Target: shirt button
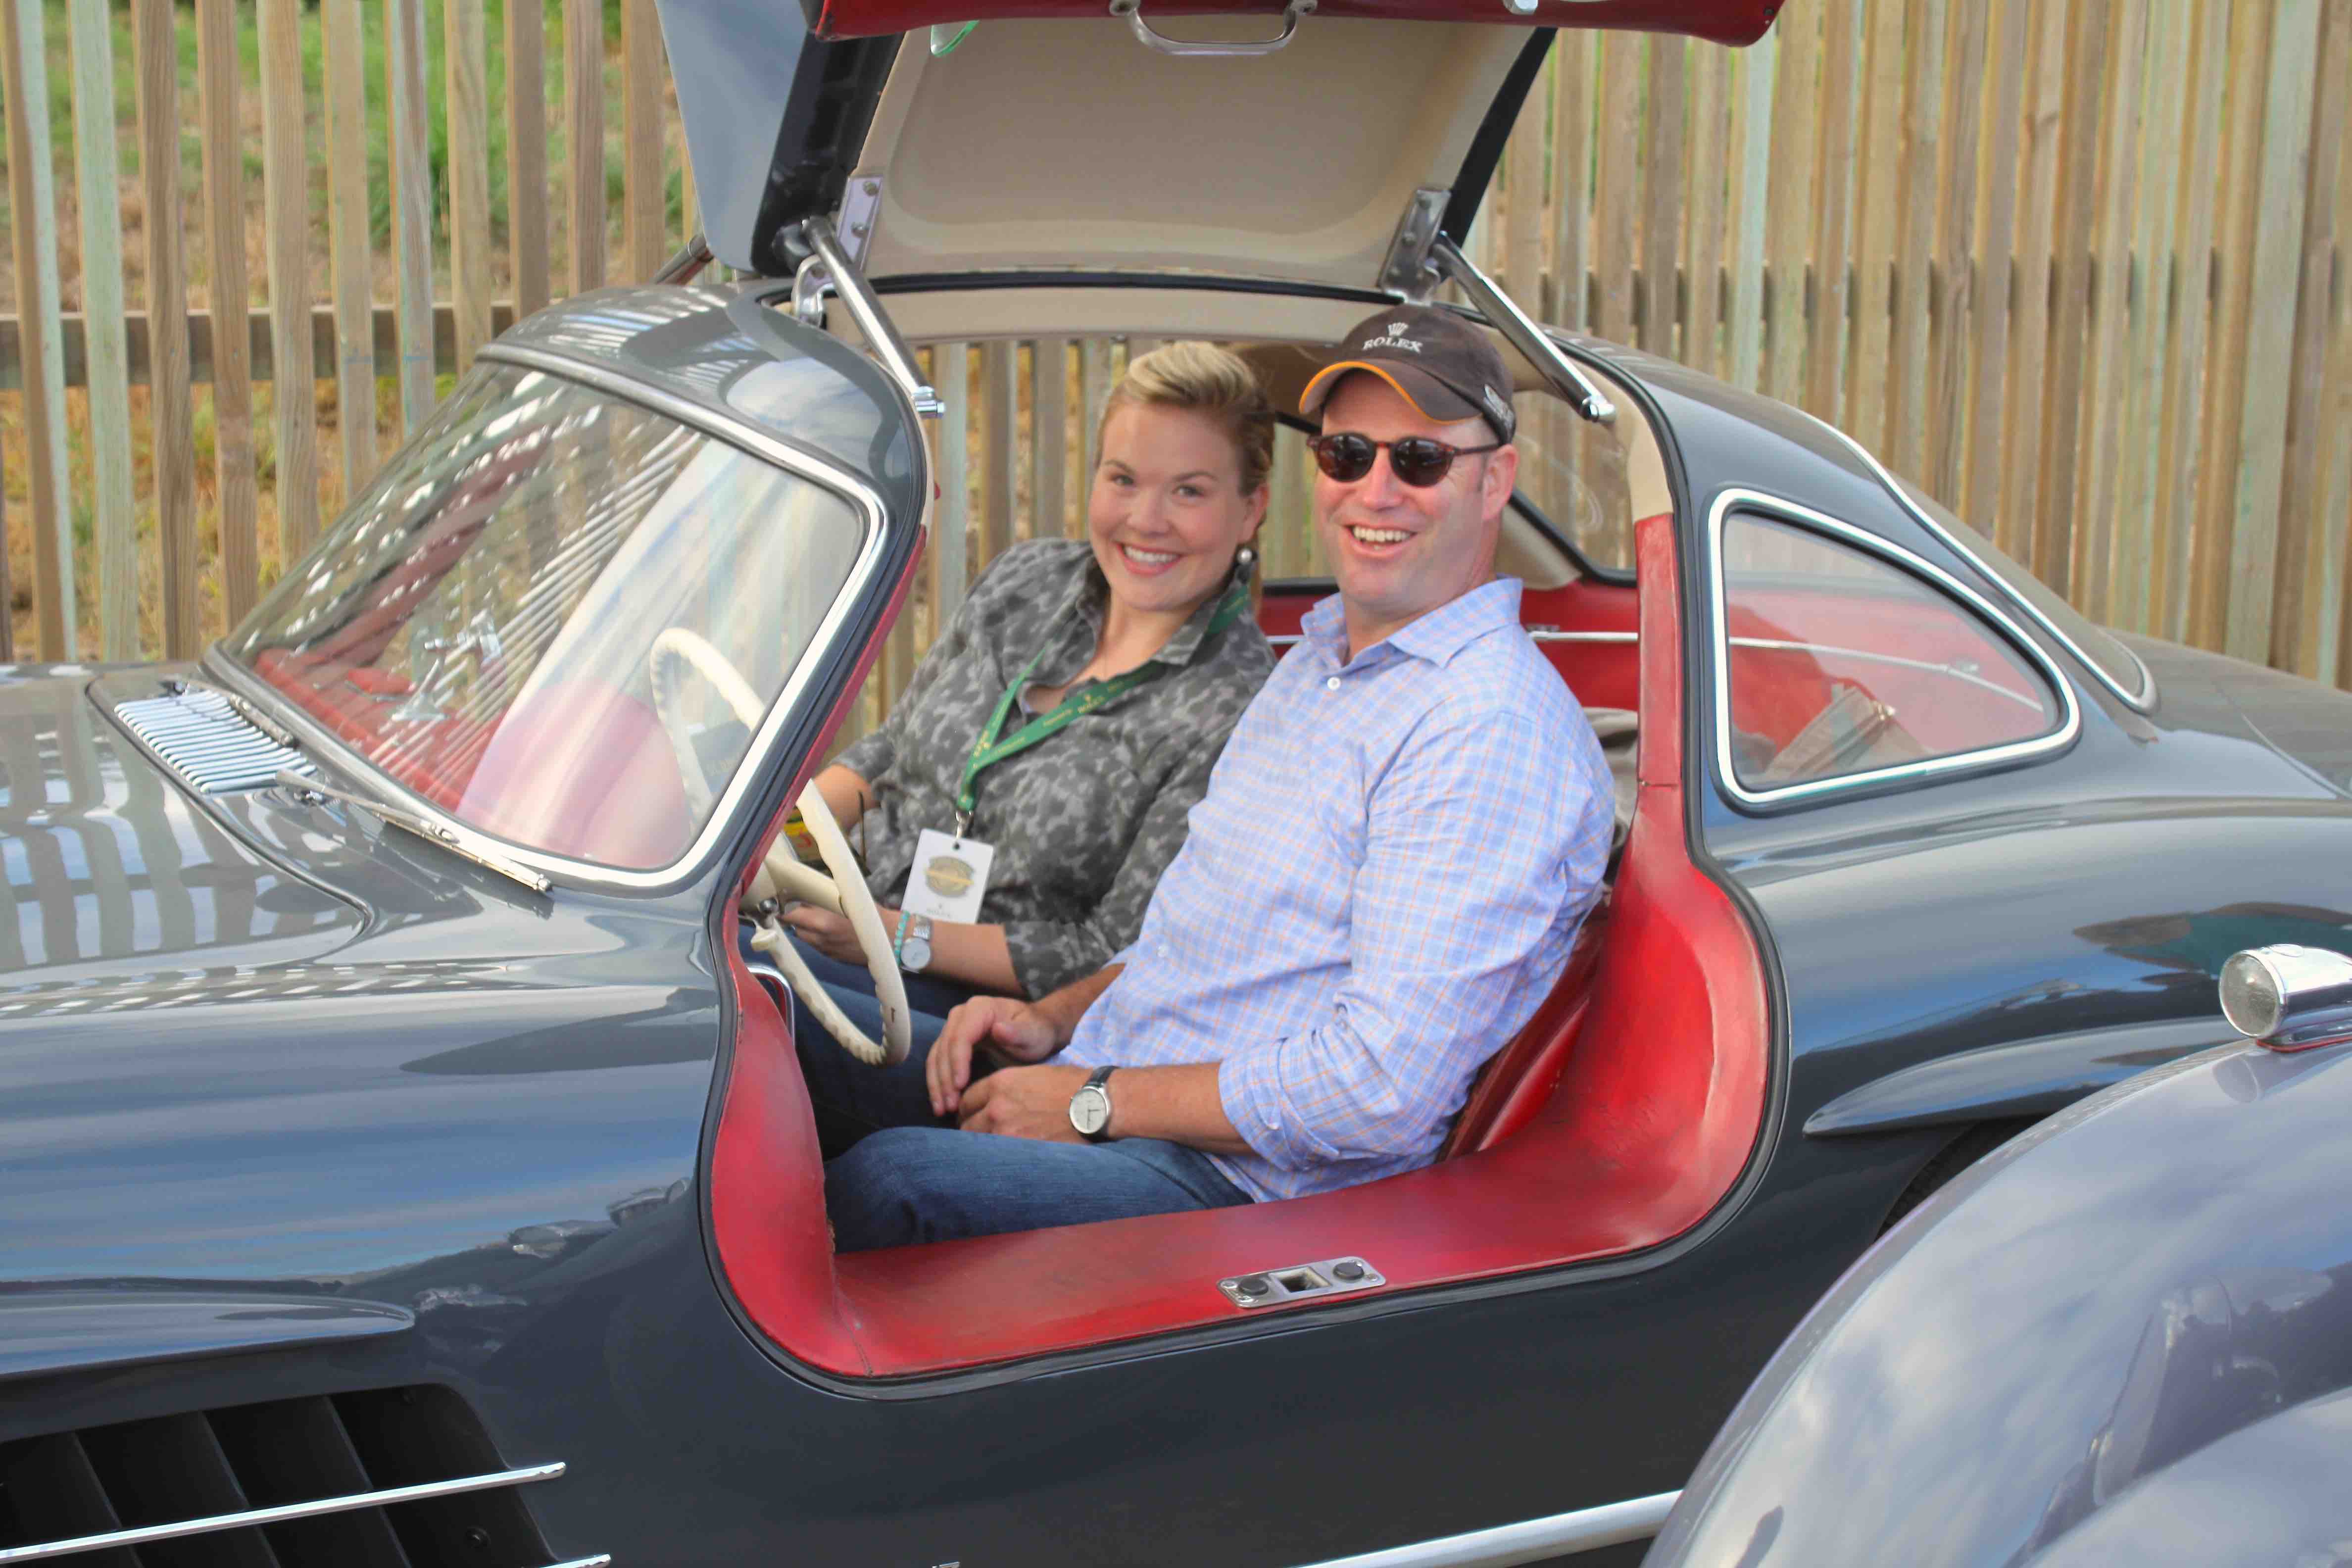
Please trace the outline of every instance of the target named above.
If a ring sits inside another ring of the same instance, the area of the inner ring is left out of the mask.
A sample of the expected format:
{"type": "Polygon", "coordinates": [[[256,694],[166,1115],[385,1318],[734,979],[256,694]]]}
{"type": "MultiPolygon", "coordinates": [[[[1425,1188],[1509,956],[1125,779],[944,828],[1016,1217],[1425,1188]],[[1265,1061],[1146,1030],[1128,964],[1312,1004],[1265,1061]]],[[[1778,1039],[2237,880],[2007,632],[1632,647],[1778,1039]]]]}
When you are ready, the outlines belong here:
{"type": "Polygon", "coordinates": [[[1334,675],[1327,679],[1326,684],[1328,689],[1336,691],[1340,688],[1341,682],[1339,676],[1334,675]]]}

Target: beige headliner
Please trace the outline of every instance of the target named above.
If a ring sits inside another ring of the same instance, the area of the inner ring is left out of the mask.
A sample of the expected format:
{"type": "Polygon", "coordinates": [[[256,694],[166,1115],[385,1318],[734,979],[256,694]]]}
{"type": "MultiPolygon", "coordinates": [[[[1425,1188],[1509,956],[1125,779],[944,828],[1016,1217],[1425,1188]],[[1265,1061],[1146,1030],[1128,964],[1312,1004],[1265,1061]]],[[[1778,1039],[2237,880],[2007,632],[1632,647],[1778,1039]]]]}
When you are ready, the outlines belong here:
{"type": "MultiPolygon", "coordinates": [[[[1254,364],[1277,407],[1295,414],[1300,389],[1336,353],[1337,342],[1368,312],[1360,302],[1247,292],[1142,287],[1129,289],[1024,287],[929,291],[889,296],[885,305],[904,336],[918,346],[937,342],[1076,337],[1202,338],[1231,344],[1254,364]]],[[[1667,512],[1673,508],[1661,447],[1645,417],[1619,378],[1586,364],[1620,411],[1615,429],[1624,447],[1626,482],[1634,520],[1667,512]]],[[[1573,561],[1516,511],[1507,512],[1497,567],[1538,588],[1561,587],[1578,576],[1573,561]]],[[[1545,389],[1549,385],[1527,359],[1497,337],[1496,341],[1520,392],[1545,389]]],[[[828,310],[828,330],[852,342],[860,341],[836,301],[828,310]]]]}
{"type": "MultiPolygon", "coordinates": [[[[921,30],[903,43],[852,177],[882,179],[882,204],[864,267],[869,277],[1031,267],[1182,269],[1374,288],[1391,240],[1417,187],[1449,188],[1527,37],[1514,26],[1307,18],[1280,53],[1264,58],[1175,58],[1144,48],[1121,20],[988,21],[946,57],[931,58],[921,30]]],[[[1194,16],[1167,24],[1189,38],[1263,37],[1268,18],[1194,16]]]]}

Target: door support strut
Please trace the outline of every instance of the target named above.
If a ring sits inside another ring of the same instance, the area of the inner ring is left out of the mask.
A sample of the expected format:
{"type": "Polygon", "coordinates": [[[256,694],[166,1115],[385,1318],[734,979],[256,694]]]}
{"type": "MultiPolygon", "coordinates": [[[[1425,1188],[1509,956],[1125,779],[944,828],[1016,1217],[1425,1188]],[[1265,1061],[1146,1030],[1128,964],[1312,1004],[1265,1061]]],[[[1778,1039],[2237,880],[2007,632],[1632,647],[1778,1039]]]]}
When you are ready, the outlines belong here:
{"type": "Polygon", "coordinates": [[[1470,261],[1452,239],[1440,235],[1431,246],[1431,258],[1444,276],[1457,284],[1503,336],[1536,366],[1538,372],[1590,421],[1601,424],[1614,423],[1617,408],[1577,363],[1566,356],[1543,331],[1494,281],[1470,261]]]}

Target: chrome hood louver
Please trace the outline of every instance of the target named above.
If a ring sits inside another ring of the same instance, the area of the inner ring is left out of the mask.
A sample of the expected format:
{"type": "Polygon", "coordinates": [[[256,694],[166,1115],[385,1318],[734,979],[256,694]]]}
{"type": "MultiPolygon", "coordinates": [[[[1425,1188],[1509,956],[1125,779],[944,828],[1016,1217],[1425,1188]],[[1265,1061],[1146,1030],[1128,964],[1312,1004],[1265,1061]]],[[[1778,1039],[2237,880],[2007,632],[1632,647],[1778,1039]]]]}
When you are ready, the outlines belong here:
{"type": "Polygon", "coordinates": [[[291,738],[258,716],[242,700],[211,688],[184,683],[162,697],[121,702],[114,710],[121,723],[179,777],[197,793],[215,794],[257,788],[271,783],[280,769],[312,777],[317,769],[291,742],[291,738]]]}
{"type": "MultiPolygon", "coordinates": [[[[486,1568],[541,1568],[551,1557],[516,1487],[561,1478],[562,1463],[503,1468],[475,1415],[450,1389],[425,1386],[359,1391],[171,1415],[0,1443],[0,1565],[51,1561],[232,1564],[270,1563],[294,1568],[466,1563],[486,1568]]],[[[574,1558],[561,1568],[604,1568],[610,1557],[574,1558]]]]}

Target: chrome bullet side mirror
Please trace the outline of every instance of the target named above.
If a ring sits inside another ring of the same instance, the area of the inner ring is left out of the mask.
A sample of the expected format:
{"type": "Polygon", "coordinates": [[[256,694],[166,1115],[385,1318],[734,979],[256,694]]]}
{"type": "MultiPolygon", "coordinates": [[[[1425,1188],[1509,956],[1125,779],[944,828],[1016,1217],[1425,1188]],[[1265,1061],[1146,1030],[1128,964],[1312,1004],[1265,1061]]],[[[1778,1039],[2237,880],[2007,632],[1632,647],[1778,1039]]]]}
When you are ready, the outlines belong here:
{"type": "Polygon", "coordinates": [[[2297,1051],[2352,1039],[2352,958],[2326,950],[2294,944],[2280,944],[2240,952],[2224,963],[2219,985],[2222,1010],[2231,1026],[2277,1051],[2297,1051]]]}

